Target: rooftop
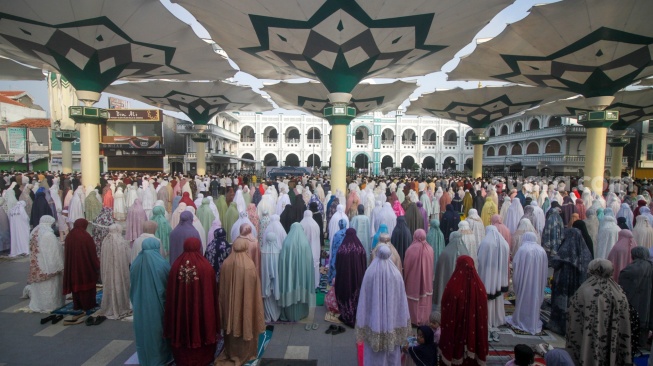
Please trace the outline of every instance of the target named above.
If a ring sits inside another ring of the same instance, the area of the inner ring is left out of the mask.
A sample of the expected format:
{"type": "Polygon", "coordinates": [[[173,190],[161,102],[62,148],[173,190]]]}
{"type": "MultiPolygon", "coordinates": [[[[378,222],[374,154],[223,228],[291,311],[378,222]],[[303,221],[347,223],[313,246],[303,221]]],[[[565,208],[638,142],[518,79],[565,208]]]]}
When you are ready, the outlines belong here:
{"type": "Polygon", "coordinates": [[[26,118],[7,124],[6,127],[18,127],[39,128],[47,128],[51,127],[51,120],[44,118],[26,118]]]}

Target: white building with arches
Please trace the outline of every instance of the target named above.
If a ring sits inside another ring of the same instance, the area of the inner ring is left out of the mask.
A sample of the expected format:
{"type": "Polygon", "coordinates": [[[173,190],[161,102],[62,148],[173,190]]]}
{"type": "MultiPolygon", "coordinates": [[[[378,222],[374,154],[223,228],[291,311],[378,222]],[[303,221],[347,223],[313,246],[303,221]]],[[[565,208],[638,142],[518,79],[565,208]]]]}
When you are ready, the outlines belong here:
{"type": "MultiPolygon", "coordinates": [[[[388,168],[400,167],[410,169],[416,163],[425,169],[438,170],[448,169],[457,170],[471,169],[473,153],[473,146],[464,142],[471,133],[471,128],[454,121],[430,117],[404,116],[401,110],[385,116],[379,112],[362,115],[352,121],[348,128],[347,155],[347,165],[362,171],[370,171],[374,174],[378,174],[388,168]]],[[[321,167],[330,165],[331,150],[330,137],[331,127],[325,119],[309,115],[291,115],[281,114],[275,115],[255,113],[238,113],[237,116],[240,122],[240,143],[238,147],[238,156],[246,167],[248,161],[254,161],[265,166],[294,166],[321,167]]]]}
{"type": "MultiPolygon", "coordinates": [[[[582,175],[586,158],[594,158],[586,156],[586,129],[577,123],[576,119],[572,118],[543,115],[522,115],[494,122],[484,132],[489,138],[484,147],[483,167],[485,172],[498,174],[508,172],[528,174],[582,175]]],[[[608,174],[611,162],[611,150],[608,146],[606,150],[605,165],[608,174]]],[[[625,156],[622,160],[622,168],[627,169],[629,160],[625,156]]],[[[626,137],[634,137],[633,132],[628,132],[626,137]]],[[[608,131],[608,139],[612,136],[612,132],[608,131]]]]}

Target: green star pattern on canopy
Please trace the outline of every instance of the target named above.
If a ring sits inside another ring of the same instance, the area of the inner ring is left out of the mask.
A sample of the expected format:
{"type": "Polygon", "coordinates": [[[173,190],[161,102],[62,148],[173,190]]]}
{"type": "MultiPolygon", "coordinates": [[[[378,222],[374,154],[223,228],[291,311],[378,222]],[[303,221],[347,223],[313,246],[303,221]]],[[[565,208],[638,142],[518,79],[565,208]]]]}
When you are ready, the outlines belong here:
{"type": "Polygon", "coordinates": [[[499,80],[514,83],[555,88],[571,91],[588,97],[610,96],[637,80],[653,75],[653,28],[645,14],[653,14],[653,1],[630,0],[616,1],[590,0],[566,0],[555,3],[533,7],[526,18],[509,26],[498,36],[486,42],[478,44],[476,50],[470,55],[462,58],[460,64],[449,75],[449,80],[499,80]]]}
{"type": "Polygon", "coordinates": [[[235,72],[224,57],[217,55],[207,43],[198,38],[190,27],[175,17],[158,1],[107,0],[103,1],[69,0],[36,1],[32,0],[14,0],[0,3],[0,54],[37,67],[64,74],[77,90],[100,92],[115,80],[159,79],[163,78],[189,80],[210,79],[222,79],[232,76],[235,72]]]}
{"type": "Polygon", "coordinates": [[[213,116],[224,111],[247,111],[260,112],[272,109],[272,105],[259,94],[246,87],[223,82],[187,82],[149,81],[151,82],[131,83],[113,85],[107,88],[105,92],[124,96],[166,109],[184,112],[195,124],[201,125],[208,123],[213,116]]]}
{"type": "Polygon", "coordinates": [[[436,71],[470,41],[477,32],[510,2],[503,0],[474,1],[458,0],[426,1],[390,0],[380,2],[376,0],[281,0],[272,2],[263,0],[177,0],[203,24],[215,40],[244,71],[265,79],[287,79],[299,76],[320,80],[329,92],[351,92],[362,79],[372,77],[404,77],[422,75],[436,71]]]}
{"type": "MultiPolygon", "coordinates": [[[[328,92],[323,84],[318,82],[300,83],[291,83],[282,82],[266,86],[261,90],[270,94],[272,98],[281,108],[290,109],[298,109],[322,118],[324,108],[332,105],[325,96],[328,92]]],[[[385,113],[394,110],[412,93],[417,86],[414,82],[395,81],[387,84],[358,84],[352,92],[351,104],[356,108],[357,115],[368,113],[376,110],[380,110],[385,113]]]]}

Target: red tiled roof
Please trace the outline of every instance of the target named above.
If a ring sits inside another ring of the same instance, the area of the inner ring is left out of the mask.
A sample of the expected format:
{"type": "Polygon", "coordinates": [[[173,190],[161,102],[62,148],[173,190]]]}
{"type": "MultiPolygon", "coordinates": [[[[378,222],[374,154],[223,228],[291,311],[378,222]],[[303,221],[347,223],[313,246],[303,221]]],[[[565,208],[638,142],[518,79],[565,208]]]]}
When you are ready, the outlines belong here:
{"type": "Polygon", "coordinates": [[[25,93],[25,91],[0,91],[0,94],[6,96],[10,97],[15,96],[19,96],[25,93]]]}
{"type": "Polygon", "coordinates": [[[27,107],[25,105],[10,98],[10,97],[0,94],[0,103],[10,104],[23,107],[27,107]]]}
{"type": "Polygon", "coordinates": [[[39,128],[47,128],[51,127],[51,120],[43,118],[27,118],[7,124],[7,127],[18,127],[39,128]]]}

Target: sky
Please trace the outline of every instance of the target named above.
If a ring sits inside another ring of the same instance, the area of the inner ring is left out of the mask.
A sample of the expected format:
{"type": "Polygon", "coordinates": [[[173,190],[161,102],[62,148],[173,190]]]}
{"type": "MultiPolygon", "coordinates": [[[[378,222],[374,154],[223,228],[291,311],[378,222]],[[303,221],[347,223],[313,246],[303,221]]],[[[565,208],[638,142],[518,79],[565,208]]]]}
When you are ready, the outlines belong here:
{"type": "MultiPolygon", "coordinates": [[[[472,52],[478,39],[490,38],[497,35],[509,24],[524,18],[533,5],[555,2],[555,0],[516,0],[513,4],[507,7],[496,16],[487,26],[483,28],[469,44],[458,52],[455,57],[443,66],[441,71],[415,78],[407,78],[401,80],[417,80],[419,86],[408,99],[418,98],[422,94],[444,89],[451,89],[457,87],[468,89],[478,87],[478,82],[459,82],[447,81],[446,72],[452,71],[458,64],[459,58],[472,52]]],[[[0,81],[0,90],[25,90],[35,99],[36,104],[40,105],[49,113],[47,85],[44,79],[43,81],[0,81]]],[[[173,14],[186,23],[190,25],[199,37],[207,39],[211,37],[203,26],[197,22],[193,16],[178,4],[173,4],[168,0],[160,0],[173,14]]],[[[256,91],[262,93],[259,89],[263,86],[263,82],[274,82],[270,80],[258,79],[246,73],[239,71],[233,79],[240,84],[250,86],[256,91]]],[[[130,108],[152,108],[152,106],[130,99],[130,108]]],[[[103,93],[102,98],[95,106],[108,108],[108,93],[103,93]]],[[[303,113],[277,108],[265,114],[276,114],[280,113],[297,114],[303,113]]],[[[183,113],[165,112],[179,118],[189,120],[183,113]]],[[[390,79],[373,79],[374,83],[384,83],[394,81],[390,79]]],[[[483,85],[499,84],[501,83],[484,82],[483,85]]],[[[409,103],[409,99],[401,105],[405,108],[409,103]]],[[[232,61],[232,66],[237,67],[232,61]]]]}

